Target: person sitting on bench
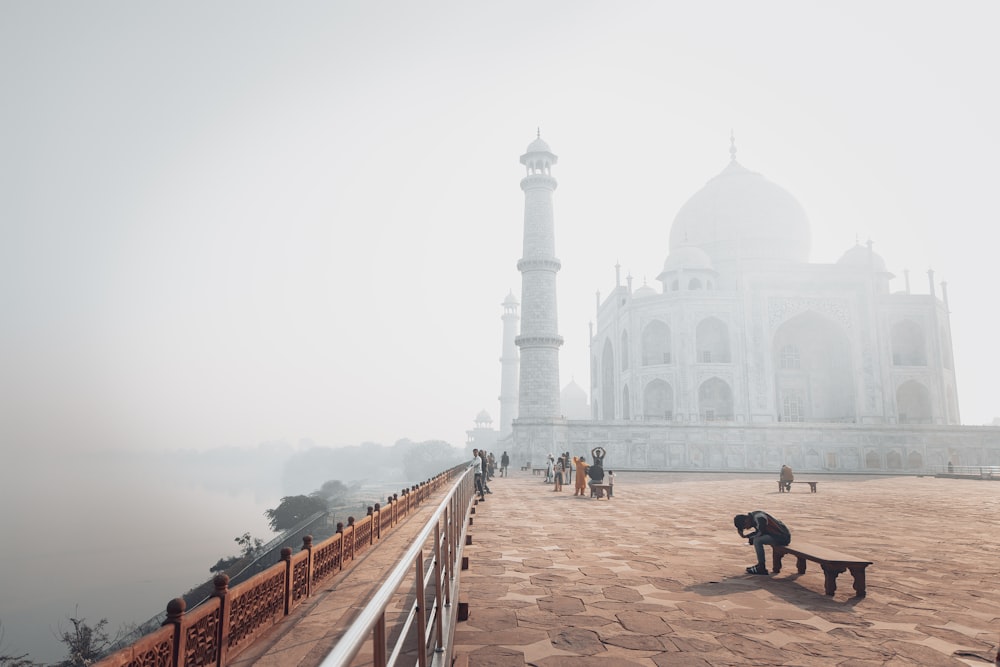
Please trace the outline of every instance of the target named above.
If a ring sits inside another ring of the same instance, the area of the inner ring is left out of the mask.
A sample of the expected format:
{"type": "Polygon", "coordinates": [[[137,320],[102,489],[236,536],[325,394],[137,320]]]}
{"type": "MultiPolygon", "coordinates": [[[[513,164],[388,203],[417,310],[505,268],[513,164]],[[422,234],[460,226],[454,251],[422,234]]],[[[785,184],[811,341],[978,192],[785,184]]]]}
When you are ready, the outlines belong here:
{"type": "Polygon", "coordinates": [[[747,574],[767,575],[764,546],[778,544],[786,547],[791,542],[791,533],[784,523],[760,509],[747,513],[734,516],[734,524],[741,538],[747,538],[750,544],[756,548],[757,564],[746,568],[747,574]],[[755,532],[745,535],[743,531],[753,528],[755,532]]]}
{"type": "Polygon", "coordinates": [[[791,488],[791,484],[794,480],[794,475],[792,469],[787,465],[782,465],[780,472],[779,480],[783,483],[785,492],[789,492],[791,488]]]}

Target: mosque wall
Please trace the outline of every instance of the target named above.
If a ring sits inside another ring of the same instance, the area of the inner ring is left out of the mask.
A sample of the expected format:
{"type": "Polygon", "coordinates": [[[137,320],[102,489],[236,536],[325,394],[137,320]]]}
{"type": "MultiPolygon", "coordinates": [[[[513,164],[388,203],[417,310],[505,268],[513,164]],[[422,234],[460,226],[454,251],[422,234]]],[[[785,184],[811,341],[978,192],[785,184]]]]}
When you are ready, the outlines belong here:
{"type": "Polygon", "coordinates": [[[588,454],[595,446],[607,449],[604,468],[630,470],[774,471],[786,463],[798,472],[919,473],[943,469],[950,462],[956,466],[1000,466],[1000,428],[987,426],[889,426],[784,424],[762,425],[660,425],[618,421],[560,421],[556,422],[515,422],[512,455],[514,464],[543,461],[548,453],[588,454]]]}

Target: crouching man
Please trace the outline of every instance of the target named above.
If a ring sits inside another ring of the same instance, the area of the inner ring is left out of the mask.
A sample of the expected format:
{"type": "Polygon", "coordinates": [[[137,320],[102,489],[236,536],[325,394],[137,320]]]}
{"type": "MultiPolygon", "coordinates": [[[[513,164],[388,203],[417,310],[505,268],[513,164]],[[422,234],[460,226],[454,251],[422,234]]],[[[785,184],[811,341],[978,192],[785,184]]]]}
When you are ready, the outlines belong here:
{"type": "Polygon", "coordinates": [[[746,538],[755,548],[757,559],[757,564],[746,568],[747,574],[767,575],[764,546],[777,544],[783,546],[789,545],[791,538],[790,532],[783,522],[761,510],[756,510],[745,514],[735,515],[734,524],[741,538],[746,538]],[[753,532],[747,534],[743,532],[752,528],[753,532]]]}

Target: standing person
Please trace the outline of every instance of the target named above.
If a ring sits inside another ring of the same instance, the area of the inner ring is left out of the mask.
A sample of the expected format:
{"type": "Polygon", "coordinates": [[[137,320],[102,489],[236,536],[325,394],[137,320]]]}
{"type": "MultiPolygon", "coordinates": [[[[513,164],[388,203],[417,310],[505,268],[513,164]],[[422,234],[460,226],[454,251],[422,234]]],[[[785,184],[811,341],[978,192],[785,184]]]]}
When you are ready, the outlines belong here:
{"type": "Polygon", "coordinates": [[[565,475],[564,481],[568,483],[572,481],[572,468],[570,456],[569,451],[562,453],[564,471],[565,475]]]}
{"type": "Polygon", "coordinates": [[[745,537],[755,548],[757,559],[757,564],[746,568],[747,574],[768,575],[765,560],[764,546],[777,544],[783,546],[788,545],[791,540],[791,533],[784,523],[764,511],[756,510],[748,513],[734,516],[734,524],[741,538],[745,537]],[[743,530],[755,529],[752,533],[745,535],[743,530]]]}
{"type": "Polygon", "coordinates": [[[785,492],[790,492],[791,484],[794,480],[794,475],[792,469],[787,465],[782,465],[780,472],[779,479],[785,492]]]}
{"type": "Polygon", "coordinates": [[[483,478],[483,488],[486,494],[491,494],[492,492],[488,485],[489,478],[488,471],[488,463],[485,450],[480,449],[479,454],[482,464],[483,478]]]}
{"type": "Polygon", "coordinates": [[[500,474],[504,477],[508,476],[508,468],[510,460],[508,454],[505,449],[501,457],[500,464],[500,474]]]}
{"type": "Polygon", "coordinates": [[[495,464],[496,462],[494,454],[491,451],[488,456],[488,472],[487,479],[492,479],[495,474],[495,464]]]}
{"type": "Polygon", "coordinates": [[[545,478],[544,483],[553,483],[554,463],[554,457],[550,454],[549,454],[546,461],[545,478]]]}
{"type": "Polygon", "coordinates": [[[582,497],[586,495],[586,475],[588,467],[584,456],[576,457],[571,458],[576,468],[576,479],[574,496],[578,495],[582,497]]]}
{"type": "Polygon", "coordinates": [[[563,483],[563,474],[564,468],[562,456],[560,456],[556,461],[554,471],[554,491],[561,492],[563,483]]]}
{"type": "Polygon", "coordinates": [[[613,497],[613,490],[615,474],[614,474],[613,470],[608,470],[608,496],[609,498],[613,497]]]}
{"type": "Polygon", "coordinates": [[[479,450],[474,448],[473,450],[472,465],[474,473],[475,492],[478,494],[481,501],[485,501],[483,475],[482,459],[479,455],[479,450]]]}

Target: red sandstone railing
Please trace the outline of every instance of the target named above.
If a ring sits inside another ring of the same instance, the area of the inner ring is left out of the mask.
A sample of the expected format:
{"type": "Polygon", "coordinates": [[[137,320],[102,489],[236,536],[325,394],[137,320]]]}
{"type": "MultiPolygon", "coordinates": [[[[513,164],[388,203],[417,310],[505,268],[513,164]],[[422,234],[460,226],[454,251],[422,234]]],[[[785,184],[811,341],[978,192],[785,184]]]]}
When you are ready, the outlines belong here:
{"type": "MultiPolygon", "coordinates": [[[[223,667],[262,634],[281,620],[316,591],[325,580],[351,567],[358,556],[374,545],[409,514],[436,493],[449,487],[457,480],[463,480],[469,464],[463,463],[425,482],[392,496],[384,507],[377,504],[359,521],[350,520],[347,526],[338,523],[335,535],[313,546],[311,536],[303,537],[303,549],[294,555],[290,548],[282,549],[280,562],[230,589],[228,575],[220,574],[214,579],[215,591],[209,599],[189,611],[183,598],[176,598],[168,603],[166,620],[161,628],[95,663],[94,667],[223,667]]],[[[471,499],[471,492],[466,499],[467,506],[471,499]]]]}

